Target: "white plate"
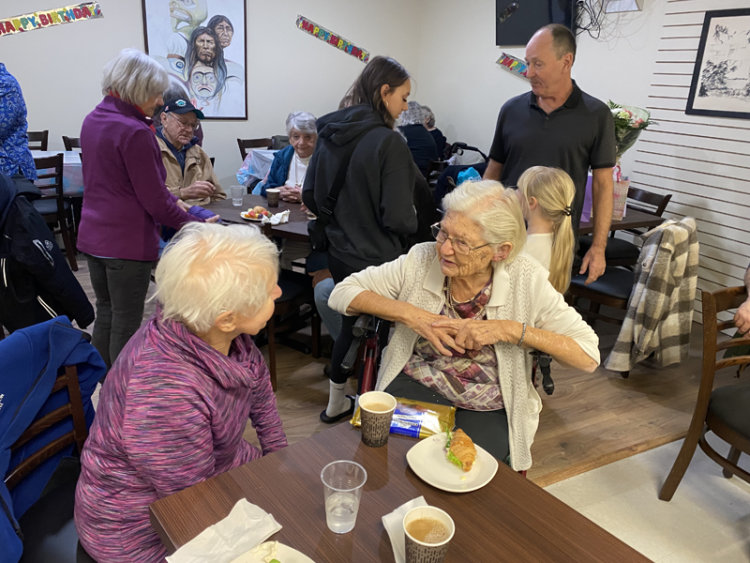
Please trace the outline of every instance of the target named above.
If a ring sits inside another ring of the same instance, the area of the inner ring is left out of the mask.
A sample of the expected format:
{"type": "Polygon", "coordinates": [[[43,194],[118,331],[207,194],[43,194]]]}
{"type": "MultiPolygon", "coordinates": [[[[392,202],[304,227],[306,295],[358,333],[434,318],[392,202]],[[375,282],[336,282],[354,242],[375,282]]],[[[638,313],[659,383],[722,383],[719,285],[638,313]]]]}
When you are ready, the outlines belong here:
{"type": "MultiPolygon", "coordinates": [[[[282,563],[315,563],[313,560],[300,552],[290,547],[280,543],[277,544],[277,553],[276,558],[282,563]]],[[[246,561],[260,561],[260,559],[251,559],[249,554],[246,553],[232,561],[232,563],[243,563],[246,561]]]]}
{"type": "Polygon", "coordinates": [[[261,222],[264,220],[261,218],[251,218],[246,215],[246,212],[241,212],[240,215],[242,218],[248,221],[255,222],[261,222]]]}
{"type": "Polygon", "coordinates": [[[447,439],[445,432],[424,439],[410,449],[407,453],[407,462],[417,476],[427,483],[437,488],[448,492],[463,493],[474,491],[483,487],[492,480],[498,469],[498,461],[484,449],[476,444],[477,458],[470,471],[466,473],[447,459],[445,447],[447,439]]]}

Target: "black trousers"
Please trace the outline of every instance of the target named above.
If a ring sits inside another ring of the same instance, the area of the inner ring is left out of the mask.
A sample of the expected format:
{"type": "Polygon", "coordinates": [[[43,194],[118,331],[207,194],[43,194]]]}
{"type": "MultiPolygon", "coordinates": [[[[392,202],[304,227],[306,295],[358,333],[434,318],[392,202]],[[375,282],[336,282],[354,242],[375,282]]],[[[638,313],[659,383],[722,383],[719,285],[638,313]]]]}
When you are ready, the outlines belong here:
{"type": "MultiPolygon", "coordinates": [[[[474,411],[457,408],[456,413],[456,427],[461,429],[477,444],[483,448],[500,461],[509,464],[510,460],[508,433],[508,423],[505,409],[490,411],[474,411]]],[[[448,406],[453,406],[450,401],[402,372],[388,386],[385,391],[393,396],[430,403],[448,406]]]]}
{"type": "Polygon", "coordinates": [[[91,281],[96,297],[96,317],[92,339],[92,343],[104,360],[109,369],[133,334],[138,330],[141,325],[150,278],[153,263],[133,260],[98,258],[87,255],[91,281]]]}

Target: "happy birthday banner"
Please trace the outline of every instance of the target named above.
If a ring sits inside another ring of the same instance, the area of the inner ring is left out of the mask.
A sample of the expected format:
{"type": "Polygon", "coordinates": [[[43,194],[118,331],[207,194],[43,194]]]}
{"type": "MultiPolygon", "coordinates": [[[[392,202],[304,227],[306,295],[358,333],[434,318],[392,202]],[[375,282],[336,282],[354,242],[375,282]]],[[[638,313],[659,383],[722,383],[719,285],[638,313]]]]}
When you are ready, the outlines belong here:
{"type": "Polygon", "coordinates": [[[304,31],[349,54],[356,57],[366,64],[369,60],[369,52],[354,45],[349,41],[318,25],[304,17],[299,15],[296,21],[296,25],[299,29],[304,31]]]}
{"type": "Polygon", "coordinates": [[[10,35],[47,27],[103,17],[101,9],[98,2],[89,2],[46,11],[41,11],[5,19],[0,19],[0,35],[10,35]]]}
{"type": "Polygon", "coordinates": [[[525,62],[518,58],[503,52],[501,57],[495,62],[506,70],[524,78],[527,79],[527,65],[525,62]]]}

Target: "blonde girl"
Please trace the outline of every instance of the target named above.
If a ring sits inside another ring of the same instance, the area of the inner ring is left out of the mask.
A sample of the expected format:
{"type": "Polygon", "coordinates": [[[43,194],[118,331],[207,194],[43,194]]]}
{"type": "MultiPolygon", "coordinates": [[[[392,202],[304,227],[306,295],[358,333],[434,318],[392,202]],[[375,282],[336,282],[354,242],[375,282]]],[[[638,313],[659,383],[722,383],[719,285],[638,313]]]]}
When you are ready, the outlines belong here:
{"type": "Polygon", "coordinates": [[[572,203],[575,196],[575,187],[571,178],[565,171],[555,168],[536,166],[525,171],[519,179],[518,185],[525,217],[528,223],[525,252],[535,258],[550,271],[549,281],[558,292],[564,293],[570,284],[572,264],[574,256],[575,241],[572,226],[572,203]]]}

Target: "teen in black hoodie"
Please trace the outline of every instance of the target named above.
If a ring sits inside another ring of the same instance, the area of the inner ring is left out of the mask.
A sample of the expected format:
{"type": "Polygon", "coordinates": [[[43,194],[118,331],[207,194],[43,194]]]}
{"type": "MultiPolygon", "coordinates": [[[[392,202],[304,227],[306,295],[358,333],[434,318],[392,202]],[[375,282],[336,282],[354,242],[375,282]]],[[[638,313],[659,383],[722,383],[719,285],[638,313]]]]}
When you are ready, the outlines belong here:
{"type": "MultiPolygon", "coordinates": [[[[326,231],[329,241],[328,264],[335,283],[372,265],[378,265],[394,260],[408,249],[408,236],[417,231],[417,217],[414,205],[415,169],[410,151],[403,137],[393,129],[395,121],[406,108],[411,86],[408,72],[395,60],[383,57],[374,57],[342,101],[342,108],[317,120],[319,139],[309,165],[302,193],[303,202],[316,216],[325,202],[339,169],[349,161],[343,186],[326,231]]],[[[351,329],[357,317],[344,317],[341,333],[333,348],[329,405],[320,418],[325,422],[334,422],[353,412],[354,400],[344,395],[344,386],[347,376],[340,367],[352,340],[351,329]]]]}

